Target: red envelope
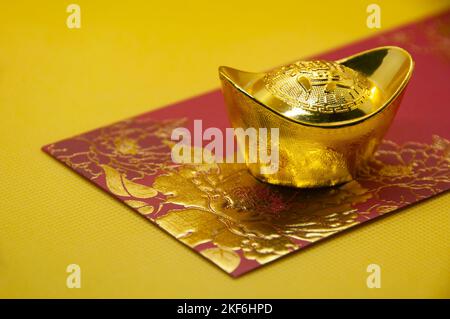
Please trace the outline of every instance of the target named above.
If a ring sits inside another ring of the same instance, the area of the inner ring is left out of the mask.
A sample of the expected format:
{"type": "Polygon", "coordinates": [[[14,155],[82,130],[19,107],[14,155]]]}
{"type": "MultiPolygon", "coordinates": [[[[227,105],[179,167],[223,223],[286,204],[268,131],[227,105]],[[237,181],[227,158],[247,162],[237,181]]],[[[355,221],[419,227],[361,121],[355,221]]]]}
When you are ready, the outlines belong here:
{"type": "Polygon", "coordinates": [[[43,150],[112,195],[233,276],[238,276],[269,262],[347,229],[450,189],[450,149],[448,120],[450,116],[450,89],[450,11],[439,15],[313,58],[334,60],[378,46],[395,45],[405,48],[411,53],[416,63],[414,73],[395,121],[367,169],[354,181],[332,188],[300,190],[260,183],[248,173],[244,164],[174,164],[170,157],[171,133],[174,128],[183,127],[191,128],[195,119],[203,119],[203,127],[217,127],[223,129],[230,127],[221,92],[217,90],[170,106],[44,146],[43,150]]]}

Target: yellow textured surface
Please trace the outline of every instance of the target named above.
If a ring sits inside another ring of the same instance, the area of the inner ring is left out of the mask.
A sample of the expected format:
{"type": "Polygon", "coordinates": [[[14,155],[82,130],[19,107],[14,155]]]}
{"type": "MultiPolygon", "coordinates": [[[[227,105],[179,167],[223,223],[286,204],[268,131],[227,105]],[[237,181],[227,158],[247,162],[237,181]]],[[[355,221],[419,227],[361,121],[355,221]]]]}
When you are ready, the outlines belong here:
{"type": "MultiPolygon", "coordinates": [[[[338,1],[303,2],[297,1],[209,1],[192,3],[171,1],[76,1],[81,7],[82,28],[69,30],[65,25],[67,1],[11,2],[2,4],[0,12],[0,178],[0,297],[302,297],[450,297],[450,196],[445,194],[290,256],[237,279],[233,279],[109,196],[41,152],[39,146],[112,122],[218,87],[217,66],[223,64],[251,70],[263,69],[351,42],[378,32],[365,27],[367,1],[350,1],[344,5],[338,1]],[[66,266],[72,263],[80,264],[82,274],[82,289],[66,288],[66,266]],[[381,289],[367,289],[366,284],[366,266],[372,262],[381,265],[381,289]]],[[[382,31],[443,10],[448,4],[448,0],[378,1],[382,10],[382,31]]]]}

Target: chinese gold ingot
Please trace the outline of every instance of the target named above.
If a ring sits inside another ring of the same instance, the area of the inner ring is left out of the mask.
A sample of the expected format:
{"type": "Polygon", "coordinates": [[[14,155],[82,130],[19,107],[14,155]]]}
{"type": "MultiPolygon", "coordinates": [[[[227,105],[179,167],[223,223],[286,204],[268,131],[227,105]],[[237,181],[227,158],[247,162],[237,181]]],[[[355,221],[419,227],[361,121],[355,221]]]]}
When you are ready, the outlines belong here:
{"type": "Polygon", "coordinates": [[[370,159],[391,123],[400,104],[403,93],[413,71],[413,60],[409,53],[398,47],[380,47],[336,61],[301,61],[283,66],[266,73],[253,73],[241,71],[227,67],[220,67],[219,72],[229,116],[233,127],[238,128],[279,128],[279,167],[275,173],[264,174],[260,163],[248,161],[248,148],[240,147],[249,170],[255,177],[268,183],[302,188],[332,186],[349,181],[357,175],[359,169],[370,159]]]}

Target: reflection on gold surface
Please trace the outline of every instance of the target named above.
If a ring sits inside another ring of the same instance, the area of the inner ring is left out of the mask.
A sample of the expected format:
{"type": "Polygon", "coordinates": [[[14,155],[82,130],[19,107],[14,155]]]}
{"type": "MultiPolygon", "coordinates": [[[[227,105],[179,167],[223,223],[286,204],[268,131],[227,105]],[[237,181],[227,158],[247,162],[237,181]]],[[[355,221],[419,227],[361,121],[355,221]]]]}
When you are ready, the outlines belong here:
{"type": "Polygon", "coordinates": [[[250,173],[260,180],[273,184],[305,188],[331,186],[347,182],[356,176],[358,170],[370,159],[392,121],[399,106],[403,92],[412,74],[413,62],[409,53],[399,47],[382,47],[371,50],[337,61],[301,61],[286,65],[266,73],[249,73],[226,67],[219,68],[225,100],[232,125],[236,128],[279,128],[279,150],[281,161],[277,173],[262,173],[260,163],[253,164],[249,159],[248,149],[240,145],[241,152],[244,154],[250,173]]]}

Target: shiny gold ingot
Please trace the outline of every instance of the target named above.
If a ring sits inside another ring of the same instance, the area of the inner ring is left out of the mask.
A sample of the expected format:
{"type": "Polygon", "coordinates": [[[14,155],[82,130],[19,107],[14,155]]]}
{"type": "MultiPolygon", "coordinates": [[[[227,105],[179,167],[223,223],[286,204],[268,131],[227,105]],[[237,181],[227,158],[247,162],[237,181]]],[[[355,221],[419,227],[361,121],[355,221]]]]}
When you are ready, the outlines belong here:
{"type": "Polygon", "coordinates": [[[249,171],[257,178],[267,183],[305,188],[331,186],[349,181],[357,175],[358,170],[370,159],[391,123],[399,106],[405,88],[413,71],[413,60],[409,53],[398,47],[380,47],[336,61],[301,61],[286,65],[266,73],[253,73],[241,71],[227,67],[220,67],[219,72],[229,116],[234,128],[279,128],[279,170],[272,174],[263,174],[260,163],[253,163],[248,160],[248,149],[239,148],[244,154],[249,171]]]}

